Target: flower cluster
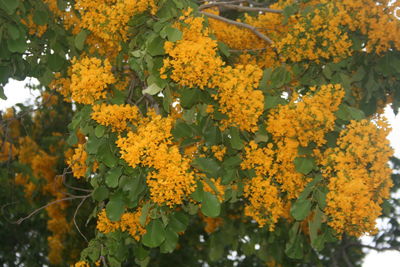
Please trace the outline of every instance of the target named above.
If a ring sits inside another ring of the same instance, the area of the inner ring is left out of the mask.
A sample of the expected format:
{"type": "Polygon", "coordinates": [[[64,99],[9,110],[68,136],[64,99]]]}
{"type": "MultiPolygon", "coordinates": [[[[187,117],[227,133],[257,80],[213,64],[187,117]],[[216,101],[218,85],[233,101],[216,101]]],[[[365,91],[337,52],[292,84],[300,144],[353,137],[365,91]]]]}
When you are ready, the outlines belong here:
{"type": "Polygon", "coordinates": [[[328,188],[326,214],[330,216],[328,223],[339,234],[346,233],[357,237],[365,233],[373,233],[376,231],[375,226],[375,222],[377,218],[381,213],[380,205],[384,199],[389,197],[389,191],[393,181],[390,180],[391,170],[387,163],[393,152],[386,138],[389,132],[388,124],[380,118],[376,123],[367,120],[357,121],[352,121],[340,134],[337,144],[338,145],[330,155],[328,164],[325,175],[329,180],[328,188]]]}
{"type": "Polygon", "coordinates": [[[106,94],[106,89],[108,85],[114,83],[115,79],[111,71],[111,65],[107,59],[103,62],[99,59],[94,57],[84,57],[79,60],[75,58],[71,61],[72,63],[72,71],[70,88],[71,99],[79,103],[86,104],[93,104],[97,100],[105,98],[106,94]]]}
{"type": "Polygon", "coordinates": [[[270,179],[258,176],[253,178],[246,183],[244,189],[244,196],[249,200],[249,204],[246,204],[245,209],[245,215],[253,218],[259,225],[260,228],[267,224],[270,231],[274,230],[275,225],[284,212],[284,207],[281,199],[279,195],[280,193],[278,188],[272,183],[270,179]]]}
{"type": "Polygon", "coordinates": [[[290,30],[277,41],[275,45],[282,59],[294,62],[305,60],[312,60],[318,62],[322,59],[332,59],[337,62],[350,55],[352,43],[346,31],[342,29],[340,16],[337,12],[334,2],[330,1],[324,5],[316,5],[308,14],[296,14],[291,17],[290,30]]]}
{"type": "Polygon", "coordinates": [[[171,70],[170,78],[182,86],[194,87],[198,87],[202,89],[210,84],[210,80],[213,75],[218,72],[223,64],[223,62],[217,54],[217,41],[210,38],[208,30],[203,29],[203,23],[204,19],[200,17],[190,17],[183,19],[183,23],[189,25],[186,27],[178,25],[177,26],[183,33],[183,38],[174,43],[167,41],[165,44],[165,50],[169,57],[169,58],[164,59],[164,64],[160,71],[162,78],[166,78],[167,71],[171,70]]]}
{"type": "Polygon", "coordinates": [[[182,156],[177,145],[172,144],[172,136],[171,131],[174,121],[171,117],[164,118],[151,111],[147,117],[143,118],[138,122],[136,131],[129,131],[126,137],[120,137],[116,143],[121,150],[121,158],[125,160],[130,166],[134,168],[138,165],[154,168],[154,171],[149,172],[147,178],[147,183],[150,188],[151,199],[156,203],[172,206],[176,204],[181,204],[185,196],[193,192],[195,188],[193,173],[189,171],[190,169],[190,159],[182,156]]]}
{"type": "Polygon", "coordinates": [[[88,40],[93,46],[97,46],[97,51],[104,53],[109,52],[114,52],[120,49],[119,41],[126,41],[128,37],[128,21],[135,15],[150,10],[153,15],[157,10],[154,0],[118,0],[96,1],[76,0],[74,7],[79,13],[81,18],[80,25],[81,27],[89,30],[92,34],[88,40]]]}
{"type": "Polygon", "coordinates": [[[123,231],[127,231],[132,237],[138,241],[146,232],[145,228],[140,224],[141,209],[139,209],[135,212],[127,212],[123,213],[119,221],[114,222],[108,219],[107,215],[105,210],[103,209],[98,215],[97,228],[100,232],[104,233],[108,233],[113,232],[119,230],[123,231]]]}
{"type": "Polygon", "coordinates": [[[225,128],[230,125],[236,126],[242,130],[254,132],[257,130],[257,124],[259,116],[263,113],[264,107],[264,97],[262,91],[256,89],[262,76],[262,70],[256,66],[252,65],[239,65],[234,68],[228,66],[223,69],[213,77],[212,87],[218,88],[218,93],[213,97],[219,102],[220,106],[219,111],[224,114],[228,115],[228,119],[222,121],[222,128],[225,128]]]}
{"type": "Polygon", "coordinates": [[[135,124],[138,120],[139,112],[138,108],[136,106],[126,105],[112,105],[103,104],[99,105],[93,105],[93,111],[91,115],[92,119],[101,124],[105,126],[111,126],[112,131],[116,131],[118,132],[123,131],[128,129],[128,122],[135,124]]]}

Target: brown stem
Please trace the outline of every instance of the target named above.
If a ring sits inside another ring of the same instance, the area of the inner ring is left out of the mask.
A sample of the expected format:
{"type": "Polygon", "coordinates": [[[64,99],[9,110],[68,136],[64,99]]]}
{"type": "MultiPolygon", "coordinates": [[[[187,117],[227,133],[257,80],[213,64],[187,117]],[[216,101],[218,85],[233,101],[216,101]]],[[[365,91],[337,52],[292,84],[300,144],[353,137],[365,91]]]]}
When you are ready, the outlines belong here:
{"type": "Polygon", "coordinates": [[[202,11],[200,11],[200,13],[210,18],[218,20],[240,27],[245,28],[251,31],[260,38],[265,41],[269,43],[269,44],[273,44],[273,41],[268,37],[257,30],[257,28],[251,25],[244,23],[228,19],[224,17],[210,13],[202,11]]]}

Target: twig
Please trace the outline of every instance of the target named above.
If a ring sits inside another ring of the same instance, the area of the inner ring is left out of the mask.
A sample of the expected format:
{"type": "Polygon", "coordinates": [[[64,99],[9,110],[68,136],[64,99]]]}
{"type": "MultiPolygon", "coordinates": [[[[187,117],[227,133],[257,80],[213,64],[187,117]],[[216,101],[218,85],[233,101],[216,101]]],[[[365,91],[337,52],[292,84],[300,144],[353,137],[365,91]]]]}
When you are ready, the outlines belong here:
{"type": "Polygon", "coordinates": [[[393,250],[398,251],[400,252],[400,247],[385,247],[381,248],[373,246],[361,244],[359,243],[350,243],[346,246],[350,247],[353,246],[357,246],[363,248],[371,249],[380,252],[389,251],[393,250]]]}
{"type": "Polygon", "coordinates": [[[200,5],[198,9],[199,11],[213,7],[218,6],[220,6],[228,4],[240,3],[247,2],[244,0],[240,0],[236,1],[230,1],[216,2],[204,4],[200,5]]]}
{"type": "Polygon", "coordinates": [[[240,27],[248,29],[251,31],[260,38],[265,41],[269,43],[269,44],[273,44],[273,41],[268,37],[257,30],[257,28],[248,24],[232,20],[226,18],[221,16],[206,12],[202,11],[200,11],[200,13],[208,17],[218,20],[240,27]]]}
{"type": "Polygon", "coordinates": [[[28,216],[21,218],[15,222],[13,223],[17,224],[20,224],[27,219],[28,219],[40,211],[50,206],[59,202],[65,201],[82,198],[86,198],[92,194],[88,194],[90,195],[79,196],[69,197],[61,199],[56,200],[49,203],[35,210],[28,215],[28,216]]]}
{"type": "Polygon", "coordinates": [[[78,212],[78,211],[85,201],[90,195],[88,195],[84,198],[83,198],[77,207],[74,213],[73,217],[73,221],[76,228],[80,234],[85,240],[88,244],[88,241],[86,237],[81,231],[76,222],[76,216],[78,212]]]}
{"type": "Polygon", "coordinates": [[[260,12],[273,13],[279,14],[283,13],[283,10],[274,9],[262,7],[251,7],[243,6],[228,4],[223,4],[222,6],[229,9],[232,9],[240,11],[260,12]]]}
{"type": "Polygon", "coordinates": [[[252,52],[261,52],[266,50],[268,48],[260,48],[256,49],[242,49],[240,50],[230,49],[229,52],[234,53],[252,52]]]}

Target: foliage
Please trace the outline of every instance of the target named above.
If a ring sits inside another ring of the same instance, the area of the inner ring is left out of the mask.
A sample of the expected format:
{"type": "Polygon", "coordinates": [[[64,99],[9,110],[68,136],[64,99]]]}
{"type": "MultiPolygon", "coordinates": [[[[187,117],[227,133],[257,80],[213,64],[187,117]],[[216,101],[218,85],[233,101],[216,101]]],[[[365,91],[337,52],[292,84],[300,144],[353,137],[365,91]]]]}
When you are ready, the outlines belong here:
{"type": "Polygon", "coordinates": [[[376,235],[376,249],[398,248],[399,225],[395,218],[399,202],[389,196],[399,188],[398,174],[390,174],[400,166],[386,138],[391,129],[382,115],[384,106],[390,104],[396,114],[400,105],[400,23],[396,16],[400,3],[396,1],[306,0],[202,2],[190,0],[67,0],[0,0],[0,97],[5,98],[3,87],[10,79],[38,78],[40,85],[29,87],[42,93],[34,107],[19,105],[1,115],[0,175],[3,186],[0,192],[2,206],[0,261],[8,266],[64,265],[87,266],[131,266],[133,262],[140,266],[274,266],[360,266],[364,253],[358,238],[364,234],[377,234],[375,221],[378,217],[389,218],[390,231],[376,235]]]}

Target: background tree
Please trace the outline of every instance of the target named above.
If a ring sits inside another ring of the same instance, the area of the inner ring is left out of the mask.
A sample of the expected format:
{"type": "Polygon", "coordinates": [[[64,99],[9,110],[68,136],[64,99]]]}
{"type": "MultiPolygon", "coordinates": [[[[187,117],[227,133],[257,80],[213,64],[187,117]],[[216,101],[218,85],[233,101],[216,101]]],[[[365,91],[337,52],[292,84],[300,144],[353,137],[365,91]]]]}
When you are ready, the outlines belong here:
{"type": "MultiPolygon", "coordinates": [[[[399,1],[290,1],[218,1],[209,3],[186,0],[23,1],[0,0],[0,86],[4,85],[11,79],[37,78],[41,84],[29,86],[42,93],[34,106],[19,105],[1,115],[1,146],[0,161],[2,213],[0,236],[0,259],[5,266],[64,266],[73,263],[77,266],[131,266],[134,262],[141,266],[359,266],[364,256],[359,238],[362,234],[376,234],[375,221],[379,216],[390,220],[390,230],[375,237],[376,250],[398,249],[397,201],[389,195],[398,190],[398,174],[391,174],[400,164],[392,157],[392,170],[388,164],[393,152],[386,137],[390,130],[381,113],[389,103],[397,114],[400,98],[400,25],[396,15],[399,1]]],[[[6,98],[1,87],[0,96],[6,98]]]]}

